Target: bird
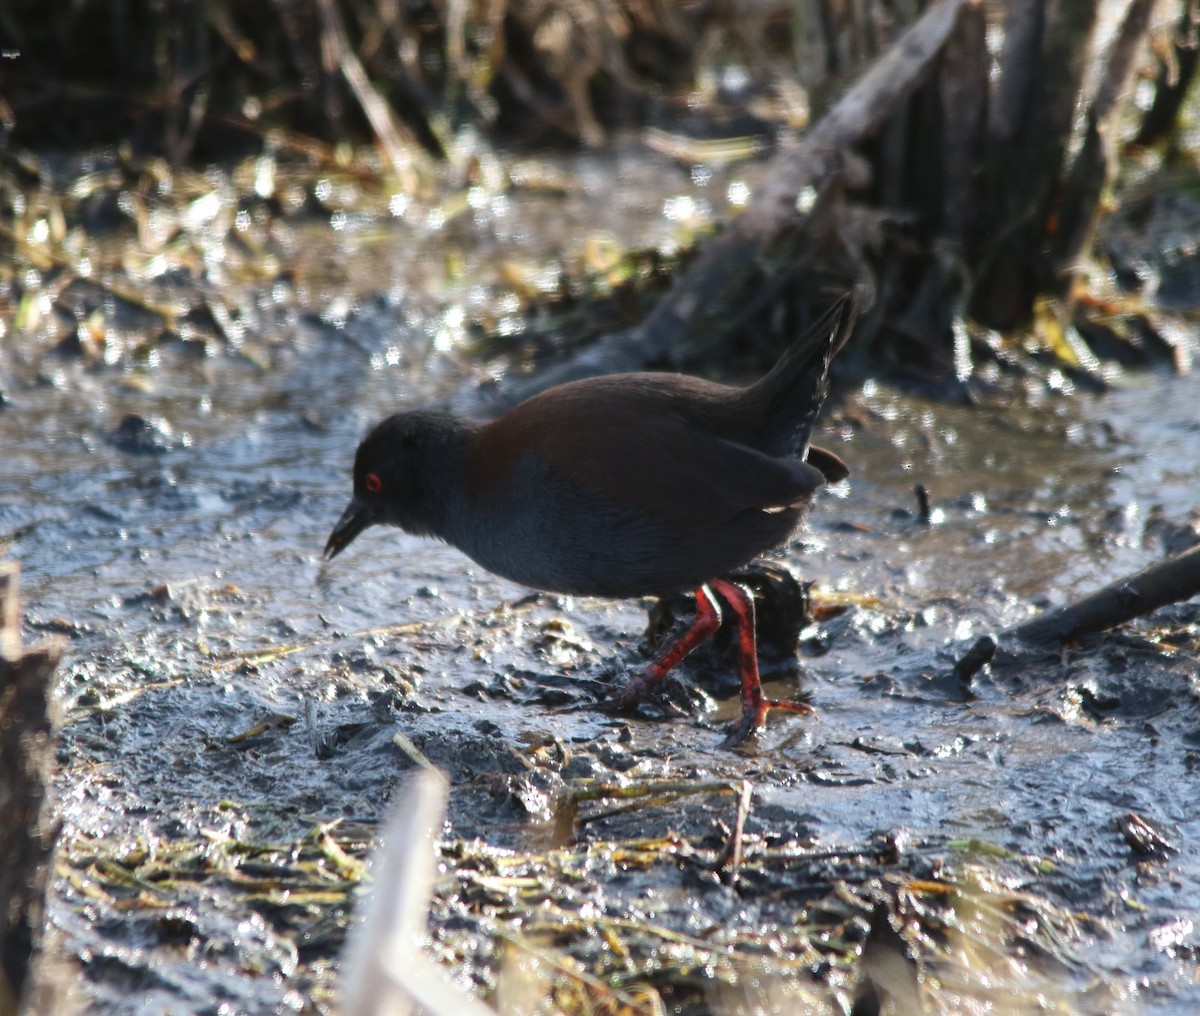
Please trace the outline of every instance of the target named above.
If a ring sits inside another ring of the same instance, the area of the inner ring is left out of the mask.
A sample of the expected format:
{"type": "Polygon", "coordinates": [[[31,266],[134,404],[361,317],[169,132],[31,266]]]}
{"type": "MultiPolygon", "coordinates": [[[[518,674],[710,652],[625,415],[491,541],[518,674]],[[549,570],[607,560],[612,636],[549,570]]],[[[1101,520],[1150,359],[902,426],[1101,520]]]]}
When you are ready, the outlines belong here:
{"type": "Polygon", "coordinates": [[[690,628],[612,695],[607,708],[622,712],[644,697],[690,652],[718,630],[723,620],[722,600],[738,622],[742,713],[721,744],[736,746],[764,725],[769,710],[812,712],[804,703],[765,698],[758,672],[753,595],[728,576],[755,558],[788,542],[803,525],[818,488],[849,476],[849,468],[836,453],[810,443],[814,423],[829,389],[829,363],[849,338],[856,315],[855,298],[847,293],[806,329],[763,378],[742,388],[683,374],[651,371],[595,376],[555,385],[524,400],[491,422],[477,422],[439,408],[418,408],[395,413],[369,429],[354,455],[352,498],[329,534],[323,557],[329,562],[373,525],[391,526],[453,545],[488,571],[536,590],[622,599],[695,591],[697,614],[690,628]]]}

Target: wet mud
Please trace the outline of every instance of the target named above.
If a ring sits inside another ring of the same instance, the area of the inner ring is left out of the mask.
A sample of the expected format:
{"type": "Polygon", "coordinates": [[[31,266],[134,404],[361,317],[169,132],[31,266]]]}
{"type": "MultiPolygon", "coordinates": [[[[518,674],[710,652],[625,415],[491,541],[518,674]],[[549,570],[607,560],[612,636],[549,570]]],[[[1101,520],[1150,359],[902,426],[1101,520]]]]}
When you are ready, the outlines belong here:
{"type": "Polygon", "coordinates": [[[968,690],[947,679],[955,659],[975,639],[1152,562],[1189,534],[1199,472],[1196,376],[1132,375],[1104,397],[1052,395],[1033,407],[943,405],[873,381],[844,394],[823,420],[821,440],[852,464],[853,478],[821,494],[808,531],[776,561],[811,586],[813,617],[799,633],[799,669],[774,673],[771,694],[807,697],[814,716],[779,716],[745,749],[719,749],[723,726],[736,714],[719,650],[697,659],[661,702],[617,718],[596,705],[643,660],[650,602],[615,602],[537,595],[489,575],[446,546],[375,528],[329,566],[319,552],[348,495],[351,454],[367,425],[401,405],[448,398],[463,406],[489,384],[491,368],[430,348],[428,323],[399,302],[378,301],[334,322],[300,314],[278,320],[268,366],[235,352],[198,360],[183,354],[117,377],[66,357],[12,367],[0,416],[0,538],[23,567],[29,637],[53,631],[68,639],[59,692],[64,718],[58,777],[63,833],[51,906],[52,944],[69,962],[68,992],[86,1012],[336,1011],[333,974],[362,861],[412,760],[397,731],[451,778],[442,877],[431,912],[430,947],[463,984],[493,992],[546,942],[605,973],[615,998],[634,1005],[646,984],[687,1013],[851,999],[862,984],[844,955],[889,948],[887,914],[914,913],[941,934],[926,956],[949,1001],[986,998],[989,976],[1012,996],[1066,1011],[1184,1012],[1200,1006],[1194,920],[1200,909],[1196,605],[1183,605],[1082,645],[980,674],[968,690]],[[751,784],[744,869],[734,882],[713,862],[728,843],[742,781],[751,784]],[[694,784],[625,809],[578,795],[585,787],[694,784]],[[534,868],[559,874],[545,900],[525,899],[534,868]],[[972,966],[947,964],[967,940],[991,949],[972,966]],[[661,932],[616,950],[613,928],[661,932]],[[932,883],[954,886],[957,910],[934,897],[932,883]],[[925,518],[913,490],[919,483],[931,493],[925,518]]]}

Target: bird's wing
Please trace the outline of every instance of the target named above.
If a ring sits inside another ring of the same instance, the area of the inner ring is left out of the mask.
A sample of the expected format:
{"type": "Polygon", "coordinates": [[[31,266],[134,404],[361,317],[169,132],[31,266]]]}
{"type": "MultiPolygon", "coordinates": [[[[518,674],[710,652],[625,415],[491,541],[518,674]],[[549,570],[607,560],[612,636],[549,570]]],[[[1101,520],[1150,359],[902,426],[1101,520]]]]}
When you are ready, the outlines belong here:
{"type": "Polygon", "coordinates": [[[820,470],[800,460],[772,457],[745,446],[698,430],[676,413],[660,407],[650,412],[637,396],[625,397],[614,391],[604,400],[591,391],[586,398],[572,399],[570,392],[551,390],[515,409],[483,431],[475,452],[477,482],[484,486],[501,481],[515,465],[512,448],[540,455],[561,477],[614,504],[662,518],[683,529],[700,529],[727,522],[746,510],[776,510],[796,505],[809,498],[825,480],[820,470]]]}

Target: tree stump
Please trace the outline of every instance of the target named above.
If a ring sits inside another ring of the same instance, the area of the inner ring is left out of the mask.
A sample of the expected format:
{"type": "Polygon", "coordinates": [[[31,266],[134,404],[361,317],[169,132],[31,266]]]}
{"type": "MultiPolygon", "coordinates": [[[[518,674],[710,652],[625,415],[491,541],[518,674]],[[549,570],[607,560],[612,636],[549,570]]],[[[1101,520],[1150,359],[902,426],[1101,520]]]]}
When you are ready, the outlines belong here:
{"type": "Polygon", "coordinates": [[[56,837],[47,806],[47,794],[57,735],[52,720],[52,676],[62,653],[61,641],[46,641],[23,650],[19,634],[18,605],[19,564],[0,560],[0,860],[0,1016],[17,1013],[41,936],[49,858],[56,837]]]}

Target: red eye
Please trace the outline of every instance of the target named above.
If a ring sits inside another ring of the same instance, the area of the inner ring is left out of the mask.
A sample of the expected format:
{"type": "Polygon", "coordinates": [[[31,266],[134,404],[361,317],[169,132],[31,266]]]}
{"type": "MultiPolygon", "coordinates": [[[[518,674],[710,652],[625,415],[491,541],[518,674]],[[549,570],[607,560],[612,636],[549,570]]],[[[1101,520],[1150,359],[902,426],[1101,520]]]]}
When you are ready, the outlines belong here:
{"type": "Polygon", "coordinates": [[[383,485],[381,480],[377,474],[373,473],[368,473],[364,478],[364,484],[367,491],[374,494],[379,493],[382,489],[383,485]]]}

